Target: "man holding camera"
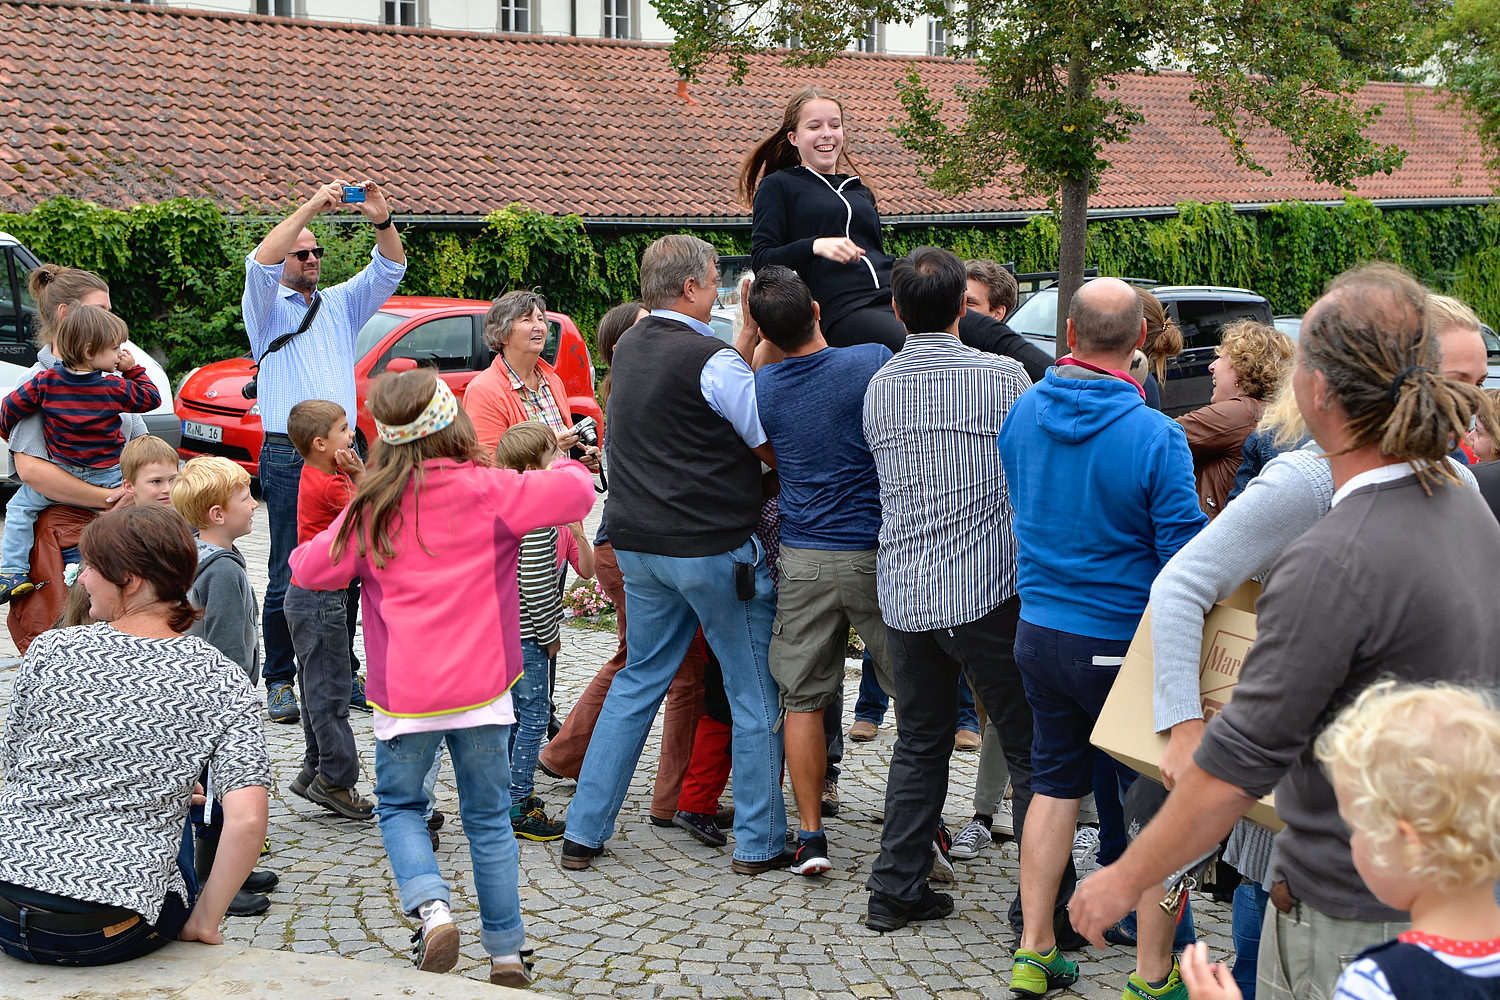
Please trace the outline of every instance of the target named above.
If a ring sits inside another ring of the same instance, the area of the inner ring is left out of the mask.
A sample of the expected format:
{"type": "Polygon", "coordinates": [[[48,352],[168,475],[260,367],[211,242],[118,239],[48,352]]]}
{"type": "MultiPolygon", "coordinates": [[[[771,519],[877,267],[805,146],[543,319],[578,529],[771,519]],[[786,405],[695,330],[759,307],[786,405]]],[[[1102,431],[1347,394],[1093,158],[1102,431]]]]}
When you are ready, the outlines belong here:
{"type": "MultiPolygon", "coordinates": [[[[271,539],[263,617],[268,714],[274,722],[297,723],[300,717],[294,693],[295,663],[282,603],[290,578],[288,557],[296,542],[298,487],[303,461],[286,434],[288,413],[295,404],[310,399],[328,399],[344,407],[351,427],[356,423],[355,338],[360,329],[396,289],[405,271],[405,257],[385,196],[373,181],[351,185],[336,179],[321,187],[288,217],[275,226],[247,258],[242,310],[252,352],[259,367],[255,384],[265,436],[259,458],[259,476],[269,516],[271,539]],[[322,249],[307,225],[315,216],[346,205],[366,216],[375,227],[376,244],[370,264],[348,281],[319,291],[322,249]]],[[[350,702],[364,706],[362,690],[350,702]]]]}

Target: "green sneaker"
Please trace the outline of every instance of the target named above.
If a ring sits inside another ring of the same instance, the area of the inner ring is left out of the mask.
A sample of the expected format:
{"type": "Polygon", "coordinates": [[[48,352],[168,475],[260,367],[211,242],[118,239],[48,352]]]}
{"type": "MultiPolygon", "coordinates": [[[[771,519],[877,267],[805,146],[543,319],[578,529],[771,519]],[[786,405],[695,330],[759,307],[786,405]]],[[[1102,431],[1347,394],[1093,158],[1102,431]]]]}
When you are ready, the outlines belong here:
{"type": "Polygon", "coordinates": [[[1015,952],[1011,974],[1010,989],[1015,996],[1042,997],[1051,990],[1066,988],[1076,982],[1078,977],[1078,964],[1064,958],[1058,948],[1054,947],[1046,956],[1027,949],[1019,949],[1015,952]]]}
{"type": "Polygon", "coordinates": [[[1188,1000],[1190,994],[1181,979],[1178,958],[1174,956],[1171,971],[1164,984],[1159,988],[1153,988],[1135,973],[1131,973],[1120,1000],[1184,1000],[1188,1000]]]}
{"type": "Polygon", "coordinates": [[[511,819],[514,835],[519,838],[540,842],[546,842],[560,839],[565,833],[565,822],[561,820],[553,821],[548,818],[541,799],[533,795],[511,807],[511,819]]]}

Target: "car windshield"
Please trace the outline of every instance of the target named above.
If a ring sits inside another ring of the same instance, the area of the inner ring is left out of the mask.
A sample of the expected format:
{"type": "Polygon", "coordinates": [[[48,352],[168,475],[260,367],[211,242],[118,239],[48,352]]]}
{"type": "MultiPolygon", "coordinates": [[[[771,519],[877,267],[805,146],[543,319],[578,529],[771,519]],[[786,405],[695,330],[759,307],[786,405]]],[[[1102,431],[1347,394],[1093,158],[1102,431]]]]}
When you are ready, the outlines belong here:
{"type": "Polygon", "coordinates": [[[366,323],[357,334],[355,354],[356,359],[361,358],[406,318],[396,313],[377,311],[366,323]]]}
{"type": "Polygon", "coordinates": [[[1055,290],[1041,290],[1030,297],[1004,321],[1014,331],[1023,335],[1042,338],[1054,338],[1056,333],[1057,305],[1058,297],[1055,290]]]}

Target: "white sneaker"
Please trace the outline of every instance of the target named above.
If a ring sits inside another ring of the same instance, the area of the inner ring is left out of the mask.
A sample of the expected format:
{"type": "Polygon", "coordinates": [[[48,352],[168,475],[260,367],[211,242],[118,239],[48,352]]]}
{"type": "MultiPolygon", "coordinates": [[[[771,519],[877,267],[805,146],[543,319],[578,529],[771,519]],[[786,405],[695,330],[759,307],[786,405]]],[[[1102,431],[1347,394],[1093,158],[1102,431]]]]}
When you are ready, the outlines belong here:
{"type": "Polygon", "coordinates": [[[1014,823],[1013,804],[1010,799],[1004,799],[994,818],[991,830],[992,837],[1006,836],[1015,837],[1014,823]]]}
{"type": "Polygon", "coordinates": [[[954,837],[949,853],[954,859],[971,860],[992,843],[991,828],[978,819],[973,819],[954,837]]]}
{"type": "Polygon", "coordinates": [[[931,882],[950,883],[955,882],[955,871],[949,850],[944,847],[942,840],[945,834],[940,834],[940,838],[933,841],[933,865],[926,879],[931,882]]]}
{"type": "Polygon", "coordinates": [[[1097,828],[1090,826],[1081,826],[1076,832],[1072,848],[1072,856],[1077,874],[1081,878],[1099,869],[1098,856],[1100,845],[1100,837],[1097,828]]]}

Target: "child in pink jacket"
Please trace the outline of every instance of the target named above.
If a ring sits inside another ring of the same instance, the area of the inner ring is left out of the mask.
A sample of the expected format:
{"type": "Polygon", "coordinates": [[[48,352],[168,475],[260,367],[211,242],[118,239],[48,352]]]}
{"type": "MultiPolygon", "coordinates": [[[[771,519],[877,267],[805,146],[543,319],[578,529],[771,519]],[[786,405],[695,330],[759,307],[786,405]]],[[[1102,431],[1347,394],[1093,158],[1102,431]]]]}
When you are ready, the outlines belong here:
{"type": "Polygon", "coordinates": [[[459,933],[449,911],[449,886],[439,872],[426,825],[423,780],[441,744],[446,742],[454,769],[481,913],[481,943],[491,958],[491,983],[520,987],[530,985],[518,891],[518,850],[509,819],[509,728],[515,721],[509,690],[521,673],[517,570],[520,539],[533,528],[562,525],[586,516],[595,497],[590,474],[579,462],[559,458],[549,469],[524,473],[482,466],[472,425],[448,388],[431,369],[418,369],[378,379],[368,400],[380,434],[370,469],[346,511],[330,527],[292,552],[291,571],[304,586],[332,590],[362,577],[368,700],[375,711],[377,816],[405,913],[420,915],[422,926],[414,935],[416,964],[425,971],[447,972],[459,958],[459,933]]]}

